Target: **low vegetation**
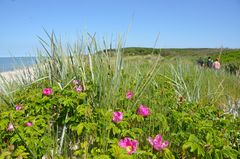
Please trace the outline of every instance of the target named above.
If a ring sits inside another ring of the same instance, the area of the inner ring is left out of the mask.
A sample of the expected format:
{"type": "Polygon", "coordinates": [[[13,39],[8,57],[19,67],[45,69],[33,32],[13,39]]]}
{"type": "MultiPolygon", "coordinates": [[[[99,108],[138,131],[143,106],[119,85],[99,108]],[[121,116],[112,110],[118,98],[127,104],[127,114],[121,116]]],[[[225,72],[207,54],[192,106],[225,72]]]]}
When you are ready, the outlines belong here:
{"type": "MultiPolygon", "coordinates": [[[[229,73],[224,70],[217,71],[205,68],[199,67],[192,58],[167,58],[163,56],[162,51],[156,49],[161,54],[137,55],[129,49],[129,54],[125,55],[128,49],[122,47],[122,40],[119,39],[114,50],[102,49],[91,36],[84,41],[87,43],[76,44],[65,49],[56,39],[54,35],[49,35],[50,45],[42,40],[44,50],[37,59],[37,64],[31,68],[31,73],[28,69],[9,82],[1,76],[1,82],[5,84],[1,86],[0,121],[0,158],[92,158],[97,159],[120,158],[124,159],[131,158],[225,158],[235,159],[240,157],[239,108],[240,90],[239,77],[229,73]],[[131,54],[135,56],[127,56],[131,54]]],[[[155,50],[149,49],[153,53],[155,50]]],[[[223,52],[222,57],[226,57],[223,52]]]]}

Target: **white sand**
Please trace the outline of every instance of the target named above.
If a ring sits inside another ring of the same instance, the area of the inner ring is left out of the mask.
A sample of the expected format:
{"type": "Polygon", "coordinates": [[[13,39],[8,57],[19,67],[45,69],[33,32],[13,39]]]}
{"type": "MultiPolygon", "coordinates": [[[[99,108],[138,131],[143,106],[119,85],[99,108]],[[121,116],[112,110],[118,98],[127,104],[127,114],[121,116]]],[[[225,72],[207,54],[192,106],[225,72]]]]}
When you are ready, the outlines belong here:
{"type": "Polygon", "coordinates": [[[16,77],[17,71],[9,71],[7,72],[2,72],[0,73],[2,77],[3,76],[5,79],[9,80],[13,78],[15,75],[16,77]]]}
{"type": "Polygon", "coordinates": [[[6,79],[7,81],[11,81],[19,77],[24,76],[24,74],[29,75],[31,74],[31,79],[33,76],[32,77],[33,73],[33,69],[31,68],[26,68],[24,69],[18,69],[13,71],[1,72],[0,75],[6,79]]]}

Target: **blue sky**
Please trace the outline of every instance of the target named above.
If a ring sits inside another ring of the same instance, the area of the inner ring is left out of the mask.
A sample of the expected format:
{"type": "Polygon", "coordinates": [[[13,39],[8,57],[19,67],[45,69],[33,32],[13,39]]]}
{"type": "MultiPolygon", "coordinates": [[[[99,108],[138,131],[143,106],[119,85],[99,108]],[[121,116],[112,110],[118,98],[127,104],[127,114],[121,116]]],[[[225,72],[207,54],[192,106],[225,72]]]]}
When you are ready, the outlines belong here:
{"type": "Polygon", "coordinates": [[[0,0],[0,57],[7,56],[22,56],[32,54],[40,47],[37,35],[46,39],[43,27],[50,33],[53,29],[57,36],[61,36],[63,40],[71,43],[80,37],[82,33],[96,33],[97,38],[101,39],[103,37],[114,40],[118,34],[125,34],[128,30],[129,26],[131,26],[127,39],[126,47],[134,46],[145,47],[153,47],[158,33],[160,33],[160,37],[156,47],[163,48],[218,48],[222,46],[232,48],[240,48],[240,0],[0,0]]]}

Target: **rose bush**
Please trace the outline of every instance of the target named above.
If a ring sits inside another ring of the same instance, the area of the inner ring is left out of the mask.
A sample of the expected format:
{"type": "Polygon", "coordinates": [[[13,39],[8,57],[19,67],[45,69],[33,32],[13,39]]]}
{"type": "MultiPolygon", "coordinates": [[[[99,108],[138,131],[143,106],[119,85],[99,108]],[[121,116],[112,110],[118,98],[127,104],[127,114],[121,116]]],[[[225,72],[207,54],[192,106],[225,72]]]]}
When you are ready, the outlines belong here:
{"type": "Polygon", "coordinates": [[[15,103],[21,103],[13,106],[9,111],[1,112],[1,122],[0,126],[1,136],[0,142],[1,156],[7,156],[27,158],[39,158],[43,156],[65,156],[93,158],[101,157],[102,158],[189,158],[193,157],[206,158],[237,158],[239,155],[239,135],[238,128],[239,118],[234,118],[228,114],[224,114],[221,110],[212,105],[207,105],[199,107],[197,103],[178,102],[178,97],[172,98],[174,95],[170,85],[162,85],[161,90],[151,87],[156,93],[151,97],[151,102],[147,102],[149,97],[143,96],[139,104],[134,105],[134,101],[129,101],[125,98],[127,104],[130,109],[128,110],[124,107],[119,106],[117,111],[110,109],[93,107],[88,96],[92,89],[86,89],[80,92],[75,91],[76,82],[63,90],[57,86],[47,87],[53,91],[48,91],[47,95],[42,92],[42,87],[44,90],[45,83],[41,83],[32,86],[20,92],[17,92],[15,96],[15,103]],[[140,103],[148,103],[148,107],[141,104],[140,103]],[[163,142],[162,136],[168,140],[163,142]],[[148,136],[155,136],[154,138],[148,136]]]}

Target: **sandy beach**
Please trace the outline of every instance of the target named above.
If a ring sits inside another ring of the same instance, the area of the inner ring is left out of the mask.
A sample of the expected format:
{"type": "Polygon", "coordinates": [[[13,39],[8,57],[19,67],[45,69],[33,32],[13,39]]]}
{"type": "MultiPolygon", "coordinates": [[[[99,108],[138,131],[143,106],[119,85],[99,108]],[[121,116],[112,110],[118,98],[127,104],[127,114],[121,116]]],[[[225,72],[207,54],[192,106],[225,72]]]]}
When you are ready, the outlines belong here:
{"type": "Polygon", "coordinates": [[[17,71],[16,70],[14,71],[1,72],[0,75],[6,79],[9,80],[15,77],[13,76],[16,76],[17,72],[17,71]]]}
{"type": "MultiPolygon", "coordinates": [[[[30,75],[28,74],[33,74],[33,68],[26,68],[24,69],[19,69],[11,71],[3,72],[0,73],[0,76],[4,78],[5,80],[10,81],[11,81],[19,77],[24,75],[25,74],[30,75]]],[[[32,79],[32,76],[31,77],[32,79]]]]}

